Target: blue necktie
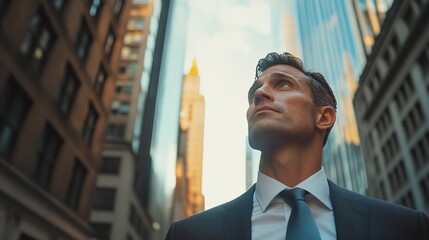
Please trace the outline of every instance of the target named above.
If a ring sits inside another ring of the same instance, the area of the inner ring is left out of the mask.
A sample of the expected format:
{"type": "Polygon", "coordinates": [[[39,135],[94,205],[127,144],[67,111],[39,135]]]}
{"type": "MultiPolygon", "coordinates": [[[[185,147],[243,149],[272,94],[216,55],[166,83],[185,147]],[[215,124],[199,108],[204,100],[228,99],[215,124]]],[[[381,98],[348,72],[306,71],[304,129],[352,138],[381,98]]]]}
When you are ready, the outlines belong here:
{"type": "Polygon", "coordinates": [[[321,240],[320,235],[310,210],[304,198],[306,191],[300,188],[293,188],[295,189],[286,190],[282,191],[279,195],[292,209],[287,228],[286,237],[287,240],[321,240]]]}

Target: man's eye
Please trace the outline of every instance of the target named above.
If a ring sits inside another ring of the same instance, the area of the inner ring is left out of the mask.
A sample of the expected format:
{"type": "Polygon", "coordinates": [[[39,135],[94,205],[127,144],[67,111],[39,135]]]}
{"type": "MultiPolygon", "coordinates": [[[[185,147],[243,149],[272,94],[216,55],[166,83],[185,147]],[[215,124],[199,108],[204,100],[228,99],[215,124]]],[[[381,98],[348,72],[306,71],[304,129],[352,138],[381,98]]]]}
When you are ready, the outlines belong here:
{"type": "Polygon", "coordinates": [[[290,82],[286,81],[282,81],[279,83],[279,87],[282,88],[290,88],[291,86],[290,82]]]}

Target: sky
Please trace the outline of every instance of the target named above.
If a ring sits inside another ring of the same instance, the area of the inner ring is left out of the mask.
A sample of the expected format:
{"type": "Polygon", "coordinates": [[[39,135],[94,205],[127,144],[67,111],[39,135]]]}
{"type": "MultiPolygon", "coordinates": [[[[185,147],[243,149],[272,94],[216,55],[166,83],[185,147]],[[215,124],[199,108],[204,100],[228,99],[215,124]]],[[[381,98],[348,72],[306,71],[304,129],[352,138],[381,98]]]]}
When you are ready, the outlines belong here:
{"type": "Polygon", "coordinates": [[[196,59],[201,81],[201,93],[205,98],[205,128],[203,166],[203,193],[207,209],[233,199],[245,191],[245,153],[247,129],[246,115],[247,105],[247,92],[254,79],[255,67],[258,60],[270,52],[281,51],[280,29],[277,12],[280,0],[218,0],[214,1],[198,0],[189,0],[189,19],[185,66],[184,72],[187,73],[191,67],[193,58],[196,59]]]}

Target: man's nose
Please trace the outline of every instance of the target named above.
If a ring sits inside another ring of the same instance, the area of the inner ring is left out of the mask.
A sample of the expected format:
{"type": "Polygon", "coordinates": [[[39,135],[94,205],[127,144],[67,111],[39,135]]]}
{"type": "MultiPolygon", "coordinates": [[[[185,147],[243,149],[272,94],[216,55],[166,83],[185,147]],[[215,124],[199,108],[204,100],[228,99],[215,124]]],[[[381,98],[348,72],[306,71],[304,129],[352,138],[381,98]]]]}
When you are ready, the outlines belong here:
{"type": "Polygon", "coordinates": [[[269,100],[269,101],[273,100],[273,96],[271,92],[268,88],[267,86],[262,86],[257,89],[256,90],[254,95],[255,99],[255,103],[256,105],[262,101],[264,101],[269,100]]]}

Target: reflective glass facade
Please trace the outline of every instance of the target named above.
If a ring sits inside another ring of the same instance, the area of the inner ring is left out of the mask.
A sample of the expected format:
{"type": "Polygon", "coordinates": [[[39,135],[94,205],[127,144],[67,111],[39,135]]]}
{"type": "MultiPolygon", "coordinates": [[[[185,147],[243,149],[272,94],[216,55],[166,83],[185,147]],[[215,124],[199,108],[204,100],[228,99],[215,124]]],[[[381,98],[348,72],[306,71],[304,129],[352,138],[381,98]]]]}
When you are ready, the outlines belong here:
{"type": "Polygon", "coordinates": [[[362,156],[352,102],[354,92],[357,86],[357,82],[364,60],[364,52],[359,39],[359,34],[351,3],[344,1],[333,1],[301,0],[296,2],[297,14],[302,52],[302,59],[307,69],[321,72],[325,77],[333,89],[338,102],[337,119],[324,150],[324,166],[329,178],[336,182],[340,185],[357,192],[364,193],[367,186],[367,180],[362,156]]]}

